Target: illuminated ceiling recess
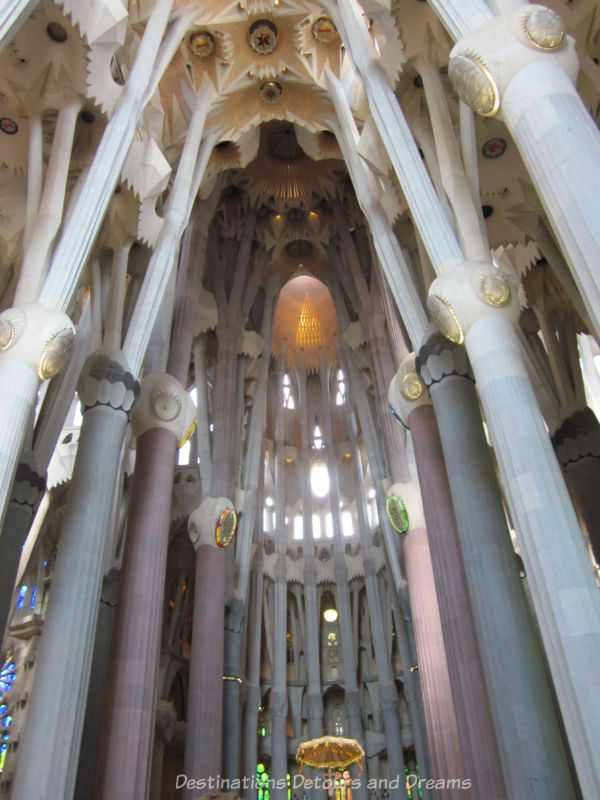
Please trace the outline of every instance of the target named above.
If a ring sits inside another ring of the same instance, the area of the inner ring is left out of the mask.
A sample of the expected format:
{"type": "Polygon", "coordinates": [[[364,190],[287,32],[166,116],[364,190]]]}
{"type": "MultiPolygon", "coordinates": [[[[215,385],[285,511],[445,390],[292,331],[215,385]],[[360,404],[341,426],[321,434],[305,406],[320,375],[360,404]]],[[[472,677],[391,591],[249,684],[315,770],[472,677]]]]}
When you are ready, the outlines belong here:
{"type": "Polygon", "coordinates": [[[283,341],[286,340],[286,361],[288,366],[297,367],[299,351],[303,350],[306,372],[317,372],[319,368],[319,349],[323,349],[327,363],[332,364],[336,357],[336,341],[339,335],[339,331],[334,304],[328,289],[323,283],[310,275],[300,274],[288,281],[281,290],[276,310],[273,337],[273,353],[275,357],[279,354],[283,341]]]}

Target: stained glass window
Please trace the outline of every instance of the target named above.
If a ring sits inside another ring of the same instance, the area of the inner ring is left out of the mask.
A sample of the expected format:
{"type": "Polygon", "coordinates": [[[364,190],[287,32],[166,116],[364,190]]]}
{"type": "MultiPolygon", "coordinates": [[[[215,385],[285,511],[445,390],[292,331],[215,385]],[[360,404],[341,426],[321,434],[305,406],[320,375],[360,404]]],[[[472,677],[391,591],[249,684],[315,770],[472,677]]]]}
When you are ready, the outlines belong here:
{"type": "Polygon", "coordinates": [[[28,590],[28,586],[23,584],[20,588],[17,601],[16,610],[22,609],[23,607],[28,590]]]}
{"type": "Polygon", "coordinates": [[[12,685],[16,677],[16,669],[15,664],[11,661],[5,661],[0,672],[0,689],[4,692],[8,692],[12,687],[12,685]]]}

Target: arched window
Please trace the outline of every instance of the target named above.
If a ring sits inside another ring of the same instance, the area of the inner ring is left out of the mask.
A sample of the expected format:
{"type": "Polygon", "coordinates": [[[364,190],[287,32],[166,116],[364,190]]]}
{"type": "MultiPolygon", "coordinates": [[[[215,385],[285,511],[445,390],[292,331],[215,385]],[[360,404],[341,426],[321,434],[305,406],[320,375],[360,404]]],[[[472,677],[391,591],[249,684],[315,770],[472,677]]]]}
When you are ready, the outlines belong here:
{"type": "Polygon", "coordinates": [[[311,487],[314,495],[319,498],[324,498],[329,493],[329,476],[327,467],[324,461],[316,461],[311,470],[311,487]]]}
{"type": "Polygon", "coordinates": [[[301,514],[294,515],[293,532],[293,540],[303,540],[303,518],[301,514]]]}
{"type": "Polygon", "coordinates": [[[18,599],[17,598],[16,610],[20,610],[23,608],[28,590],[28,585],[22,585],[19,590],[18,599]]]}
{"type": "Polygon", "coordinates": [[[321,430],[318,424],[313,428],[313,448],[318,450],[323,448],[323,440],[321,430]]]}
{"type": "Polygon", "coordinates": [[[314,513],[312,518],[313,539],[321,539],[321,520],[318,514],[314,513]]]}
{"type": "Polygon", "coordinates": [[[295,405],[293,397],[291,390],[291,380],[289,374],[285,373],[283,379],[283,406],[290,410],[295,410],[295,405]]]}
{"type": "Polygon", "coordinates": [[[343,511],[341,515],[342,531],[344,537],[350,537],[354,535],[354,523],[352,513],[349,511],[343,511]]]}

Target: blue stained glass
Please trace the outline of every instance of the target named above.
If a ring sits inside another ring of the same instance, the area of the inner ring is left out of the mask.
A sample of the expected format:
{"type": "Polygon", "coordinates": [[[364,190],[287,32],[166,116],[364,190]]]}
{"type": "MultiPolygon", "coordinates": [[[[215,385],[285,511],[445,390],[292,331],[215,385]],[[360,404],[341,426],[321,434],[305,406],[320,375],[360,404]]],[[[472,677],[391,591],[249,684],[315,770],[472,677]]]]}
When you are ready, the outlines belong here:
{"type": "Polygon", "coordinates": [[[16,607],[16,611],[22,609],[24,604],[25,599],[28,589],[28,585],[22,585],[20,588],[16,607]]]}
{"type": "Polygon", "coordinates": [[[8,728],[11,724],[13,720],[12,716],[10,715],[6,715],[2,720],[2,725],[4,728],[8,728]]]}
{"type": "Polygon", "coordinates": [[[2,703],[0,706],[0,714],[4,714],[7,712],[8,708],[7,704],[6,703],[2,703]]]}
{"type": "Polygon", "coordinates": [[[14,662],[4,662],[4,663],[0,672],[0,689],[4,692],[8,692],[12,688],[12,684],[16,677],[15,673],[16,669],[14,662]]]}
{"type": "Polygon", "coordinates": [[[35,607],[37,592],[38,588],[36,584],[32,590],[32,595],[30,601],[30,608],[32,611],[35,607]]]}
{"type": "Polygon", "coordinates": [[[9,737],[9,735],[10,734],[6,733],[2,735],[2,741],[4,742],[8,741],[9,737]]]}

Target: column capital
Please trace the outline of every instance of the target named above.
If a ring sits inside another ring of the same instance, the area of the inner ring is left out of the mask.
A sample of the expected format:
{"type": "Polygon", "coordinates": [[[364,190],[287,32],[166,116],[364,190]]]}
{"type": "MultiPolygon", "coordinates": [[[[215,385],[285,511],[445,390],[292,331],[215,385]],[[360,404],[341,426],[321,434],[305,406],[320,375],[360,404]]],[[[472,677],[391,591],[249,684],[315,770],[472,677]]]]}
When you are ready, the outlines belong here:
{"type": "Polygon", "coordinates": [[[178,445],[182,446],[192,433],[196,423],[196,409],[191,399],[185,389],[177,379],[166,373],[159,373],[145,376],[141,382],[140,397],[132,414],[132,428],[134,435],[138,437],[152,428],[161,428],[172,431],[177,439],[178,445]]]}
{"type": "Polygon", "coordinates": [[[41,471],[35,462],[32,453],[27,454],[23,453],[16,472],[11,497],[11,502],[23,507],[27,506],[31,509],[32,515],[35,514],[46,489],[46,476],[45,472],[41,471]]]}
{"type": "Polygon", "coordinates": [[[469,360],[464,347],[450,340],[438,331],[434,331],[423,343],[416,359],[416,367],[425,385],[429,388],[450,376],[461,377],[474,381],[469,360]]]}
{"type": "Polygon", "coordinates": [[[490,262],[465,262],[435,279],[430,286],[427,301],[427,308],[434,322],[445,337],[456,344],[462,344],[467,334],[473,325],[485,317],[491,316],[504,317],[516,328],[520,313],[520,304],[518,294],[519,281],[516,276],[503,273],[490,262]]]}
{"type": "Polygon", "coordinates": [[[424,383],[418,372],[415,354],[411,353],[403,360],[391,381],[388,390],[388,401],[391,407],[401,421],[408,427],[408,418],[414,409],[423,405],[430,405],[431,401],[429,397],[424,383]]]}
{"type": "Polygon", "coordinates": [[[49,309],[38,302],[31,302],[7,309],[0,314],[0,359],[7,358],[18,360],[25,364],[42,380],[51,378],[58,373],[70,355],[75,335],[75,328],[67,315],[59,311],[49,309]]]}
{"type": "Polygon", "coordinates": [[[208,545],[214,547],[218,547],[216,536],[216,527],[224,512],[233,509],[233,504],[227,497],[207,497],[202,502],[191,514],[188,521],[188,532],[193,545],[197,548],[203,545],[208,545]]]}
{"type": "Polygon", "coordinates": [[[523,69],[533,63],[547,62],[561,66],[574,83],[579,67],[573,38],[567,35],[564,23],[556,12],[542,5],[531,4],[522,6],[509,15],[495,17],[457,42],[450,54],[449,77],[459,96],[475,111],[483,116],[501,116],[502,97],[512,78],[523,69]]]}
{"type": "Polygon", "coordinates": [[[114,351],[106,349],[99,349],[90,355],[85,361],[81,371],[77,385],[77,389],[84,414],[88,410],[97,406],[106,406],[118,410],[122,410],[128,417],[139,392],[139,384],[130,371],[124,356],[120,351],[114,351]]]}
{"type": "Polygon", "coordinates": [[[564,468],[585,458],[591,458],[600,459],[600,425],[593,411],[586,407],[577,410],[564,419],[551,438],[557,457],[564,468]]]}

